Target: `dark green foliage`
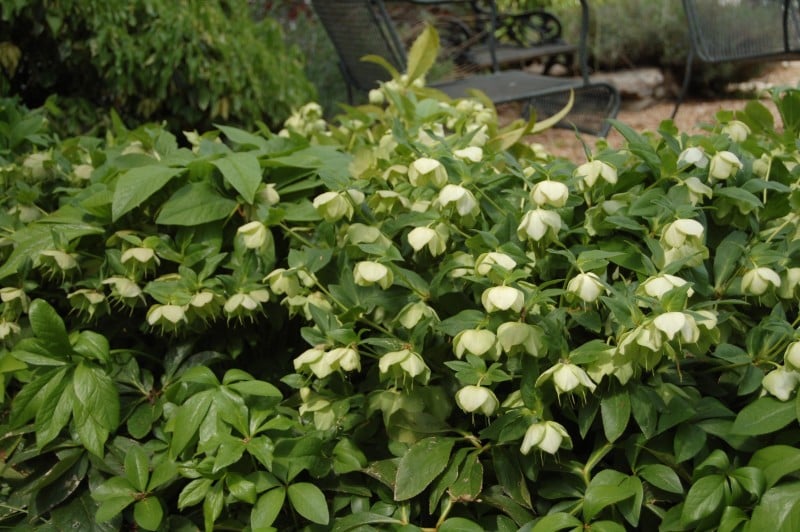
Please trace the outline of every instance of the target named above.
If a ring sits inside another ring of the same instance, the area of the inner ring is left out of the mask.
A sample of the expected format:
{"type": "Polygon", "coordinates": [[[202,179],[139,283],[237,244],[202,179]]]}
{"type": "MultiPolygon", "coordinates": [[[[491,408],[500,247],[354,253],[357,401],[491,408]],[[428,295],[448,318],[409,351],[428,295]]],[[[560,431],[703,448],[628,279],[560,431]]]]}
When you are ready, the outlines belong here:
{"type": "MultiPolygon", "coordinates": [[[[172,129],[207,129],[213,122],[236,123],[249,127],[260,120],[274,126],[286,119],[291,109],[313,98],[314,90],[303,74],[303,59],[297,48],[286,46],[278,21],[268,18],[255,23],[246,0],[185,0],[166,2],[150,0],[68,0],[55,3],[42,0],[3,0],[0,4],[0,35],[7,36],[0,53],[2,68],[0,88],[22,96],[29,106],[39,106],[52,94],[58,94],[60,103],[72,109],[85,99],[97,110],[93,122],[114,108],[127,123],[166,120],[172,129]]],[[[81,121],[93,125],[91,116],[81,121]]]]}

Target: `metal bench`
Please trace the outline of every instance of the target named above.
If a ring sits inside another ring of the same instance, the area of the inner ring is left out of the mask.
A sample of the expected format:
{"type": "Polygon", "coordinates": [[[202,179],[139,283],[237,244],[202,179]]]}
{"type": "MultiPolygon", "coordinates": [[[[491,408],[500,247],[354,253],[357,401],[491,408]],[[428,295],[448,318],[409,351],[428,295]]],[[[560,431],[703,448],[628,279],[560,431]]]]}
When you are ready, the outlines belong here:
{"type": "MultiPolygon", "coordinates": [[[[442,38],[443,57],[451,60],[463,72],[472,72],[490,70],[496,71],[514,67],[524,67],[537,62],[542,64],[541,73],[548,74],[554,65],[560,64],[572,71],[578,46],[563,39],[561,22],[555,14],[544,9],[534,9],[516,12],[496,12],[496,19],[492,22],[492,5],[483,0],[387,0],[387,7],[397,26],[402,26],[404,22],[416,27],[411,36],[418,34],[423,22],[432,23],[442,38]]],[[[411,41],[401,34],[402,41],[407,44],[411,41]]]]}
{"type": "MultiPolygon", "coordinates": [[[[576,96],[573,108],[559,126],[572,127],[591,134],[604,136],[610,127],[607,118],[616,116],[619,108],[619,94],[615,87],[605,83],[593,83],[589,81],[586,54],[586,41],[589,11],[586,0],[581,0],[583,20],[579,49],[582,77],[578,79],[534,74],[518,70],[501,70],[486,74],[476,74],[464,78],[434,83],[430,85],[455,98],[465,97],[471,89],[481,90],[496,104],[520,102],[535,110],[537,118],[542,119],[554,115],[566,105],[572,92],[576,96]]],[[[383,67],[360,60],[364,55],[379,55],[400,71],[405,71],[405,50],[383,0],[312,0],[312,5],[339,55],[341,68],[352,103],[354,92],[365,93],[390,77],[383,67]]],[[[496,22],[497,14],[494,2],[488,2],[491,20],[496,22]]],[[[495,49],[494,32],[489,32],[490,55],[495,49]]]]}
{"type": "Polygon", "coordinates": [[[682,87],[672,115],[674,119],[688,91],[695,56],[703,62],[712,63],[751,61],[774,61],[800,58],[800,0],[682,0],[687,19],[690,44],[682,87]]]}

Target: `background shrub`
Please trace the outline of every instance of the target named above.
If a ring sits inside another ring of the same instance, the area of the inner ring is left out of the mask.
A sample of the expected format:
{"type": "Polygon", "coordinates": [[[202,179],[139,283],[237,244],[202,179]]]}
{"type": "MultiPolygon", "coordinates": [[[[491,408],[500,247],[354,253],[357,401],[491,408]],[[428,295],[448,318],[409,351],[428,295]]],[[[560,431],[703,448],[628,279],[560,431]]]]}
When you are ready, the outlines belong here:
{"type": "Polygon", "coordinates": [[[279,23],[273,19],[254,21],[247,0],[232,0],[159,2],[150,0],[123,1],[71,0],[55,3],[38,0],[3,0],[0,4],[0,34],[6,36],[0,53],[4,91],[20,95],[29,106],[38,107],[52,94],[60,95],[59,104],[71,107],[74,99],[86,100],[96,109],[95,120],[113,107],[124,120],[134,124],[152,120],[166,120],[172,129],[208,128],[214,120],[250,126],[260,119],[273,126],[283,121],[292,108],[314,97],[314,90],[303,74],[303,57],[296,47],[286,45],[279,23]]]}

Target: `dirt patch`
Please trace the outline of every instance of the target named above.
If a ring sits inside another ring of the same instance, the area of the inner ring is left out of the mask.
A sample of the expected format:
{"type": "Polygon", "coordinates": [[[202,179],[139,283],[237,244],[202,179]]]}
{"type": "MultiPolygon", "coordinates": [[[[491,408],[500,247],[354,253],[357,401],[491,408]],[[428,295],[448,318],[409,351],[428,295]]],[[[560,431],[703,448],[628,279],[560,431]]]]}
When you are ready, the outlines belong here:
{"type": "MultiPolygon", "coordinates": [[[[733,88],[744,92],[739,98],[723,94],[719,99],[707,100],[690,99],[682,104],[675,119],[675,123],[678,128],[691,134],[699,132],[704,124],[713,123],[715,114],[721,110],[738,110],[743,108],[760,90],[770,86],[786,85],[796,87],[800,81],[800,61],[777,63],[763,75],[733,88]]],[[[674,100],[633,100],[624,101],[617,119],[639,132],[648,131],[656,131],[663,120],[670,118],[674,107],[674,100]]],[[[569,158],[577,163],[586,160],[581,142],[574,131],[563,129],[550,129],[530,138],[534,142],[541,143],[550,153],[569,158]]],[[[623,140],[619,133],[612,129],[607,138],[609,145],[619,147],[623,140]]],[[[599,138],[589,135],[581,134],[581,139],[594,150],[599,138]]],[[[772,103],[765,100],[766,106],[773,108],[772,103]]]]}

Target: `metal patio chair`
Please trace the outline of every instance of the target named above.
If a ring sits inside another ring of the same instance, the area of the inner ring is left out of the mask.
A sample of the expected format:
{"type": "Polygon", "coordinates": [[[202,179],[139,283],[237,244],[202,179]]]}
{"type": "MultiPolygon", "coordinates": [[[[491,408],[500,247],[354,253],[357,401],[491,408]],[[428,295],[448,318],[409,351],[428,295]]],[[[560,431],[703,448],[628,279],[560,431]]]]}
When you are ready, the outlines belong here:
{"type": "Polygon", "coordinates": [[[681,91],[672,114],[674,119],[688,91],[695,57],[706,63],[776,61],[790,59],[800,59],[800,0],[682,0],[687,19],[690,44],[681,91]]]}
{"type": "Polygon", "coordinates": [[[408,45],[410,41],[402,36],[404,22],[416,28],[415,34],[419,32],[423,22],[431,22],[440,34],[443,49],[441,55],[452,61],[459,71],[472,72],[525,67],[534,63],[542,63],[541,73],[548,74],[553,66],[560,64],[572,71],[579,46],[564,40],[561,20],[552,12],[542,8],[513,12],[495,12],[494,21],[492,5],[485,0],[386,0],[386,5],[401,34],[401,40],[408,45]]]}
{"type": "MultiPolygon", "coordinates": [[[[518,70],[506,70],[429,84],[453,98],[465,97],[472,88],[482,91],[496,104],[520,102],[535,110],[537,118],[544,119],[562,110],[570,98],[570,91],[574,91],[575,101],[570,113],[558,124],[563,127],[573,127],[581,131],[604,137],[610,126],[606,119],[615,117],[619,108],[620,98],[616,88],[606,83],[594,83],[589,81],[586,53],[589,10],[586,0],[581,0],[583,17],[579,52],[582,77],[578,79],[534,74],[518,70]]],[[[401,72],[405,70],[405,50],[383,0],[312,0],[312,5],[339,55],[341,68],[352,103],[354,92],[365,93],[390,77],[381,66],[360,60],[366,55],[380,55],[401,72]]],[[[496,20],[497,12],[493,2],[488,2],[492,20],[496,20]]],[[[494,37],[490,31],[490,52],[494,53],[494,37]]]]}

